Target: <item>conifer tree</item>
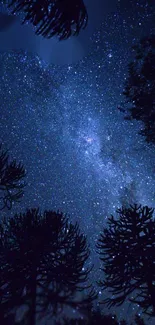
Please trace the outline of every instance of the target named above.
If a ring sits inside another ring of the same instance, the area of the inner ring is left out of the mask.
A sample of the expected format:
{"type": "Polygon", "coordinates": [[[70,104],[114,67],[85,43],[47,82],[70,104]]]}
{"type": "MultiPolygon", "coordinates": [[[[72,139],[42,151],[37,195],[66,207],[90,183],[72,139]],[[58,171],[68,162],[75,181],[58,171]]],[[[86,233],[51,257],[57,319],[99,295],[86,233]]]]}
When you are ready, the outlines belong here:
{"type": "Polygon", "coordinates": [[[102,301],[108,306],[121,305],[127,298],[133,303],[138,304],[142,308],[144,313],[155,317],[155,222],[153,216],[153,209],[147,206],[135,205],[125,208],[117,209],[117,219],[113,215],[108,218],[108,227],[104,228],[100,236],[97,246],[104,274],[105,279],[99,282],[100,287],[109,289],[111,296],[102,301]]]}
{"type": "Polygon", "coordinates": [[[128,75],[124,85],[124,89],[123,94],[125,98],[124,103],[121,104],[119,108],[125,115],[125,120],[132,120],[134,119],[142,122],[142,127],[139,133],[144,136],[147,142],[155,143],[155,34],[150,36],[142,39],[139,44],[133,47],[134,55],[134,59],[128,66],[128,75]]]}
{"type": "Polygon", "coordinates": [[[0,210],[2,210],[5,208],[11,209],[14,202],[19,202],[22,197],[24,193],[24,191],[23,190],[26,184],[23,180],[26,176],[26,172],[22,164],[21,163],[17,163],[16,160],[10,161],[10,158],[7,151],[2,149],[2,145],[0,145],[0,210]]]}
{"type": "Polygon", "coordinates": [[[0,224],[0,243],[1,247],[0,252],[0,300],[0,312],[5,310],[6,316],[13,310],[17,311],[20,306],[25,305],[27,309],[25,316],[29,325],[34,325],[36,321],[36,315],[44,316],[56,313],[59,307],[63,308],[64,304],[73,307],[78,307],[82,304],[89,304],[96,296],[91,288],[87,297],[81,301],[77,301],[76,296],[76,292],[86,289],[88,286],[87,282],[90,269],[84,267],[89,255],[89,250],[87,245],[86,238],[80,231],[77,222],[74,226],[71,222],[70,224],[67,216],[61,213],[52,211],[46,211],[42,213],[37,209],[31,209],[22,214],[17,214],[13,217],[7,219],[3,219],[0,224]]]}

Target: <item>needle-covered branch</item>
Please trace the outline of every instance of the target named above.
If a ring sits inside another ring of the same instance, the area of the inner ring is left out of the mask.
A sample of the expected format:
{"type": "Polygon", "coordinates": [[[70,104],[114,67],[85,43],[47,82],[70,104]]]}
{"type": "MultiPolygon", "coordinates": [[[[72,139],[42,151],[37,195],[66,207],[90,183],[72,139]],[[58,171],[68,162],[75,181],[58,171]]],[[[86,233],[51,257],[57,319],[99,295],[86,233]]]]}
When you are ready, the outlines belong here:
{"type": "Polygon", "coordinates": [[[103,271],[105,276],[104,280],[99,282],[99,285],[104,289],[109,289],[111,296],[102,301],[109,306],[121,305],[128,298],[131,302],[139,304],[142,308],[144,313],[148,313],[154,316],[155,314],[155,222],[153,215],[154,210],[147,206],[143,207],[136,204],[127,208],[122,208],[117,210],[118,218],[109,217],[108,222],[108,228],[104,228],[99,238],[97,246],[102,266],[101,270],[103,271]]]}
{"type": "Polygon", "coordinates": [[[15,161],[10,161],[9,157],[8,152],[3,150],[1,144],[0,146],[0,204],[1,202],[0,210],[4,209],[5,208],[11,209],[13,203],[15,202],[19,202],[22,197],[24,193],[24,191],[23,190],[26,184],[23,180],[25,178],[26,174],[25,170],[22,164],[15,161]]]}
{"type": "Polygon", "coordinates": [[[128,75],[124,85],[124,89],[123,94],[125,99],[119,108],[125,115],[125,120],[131,120],[135,119],[142,122],[142,126],[139,134],[145,136],[146,141],[149,142],[155,143],[155,35],[153,34],[148,37],[146,37],[140,41],[140,43],[133,47],[134,56],[134,60],[128,65],[128,75]]]}
{"type": "MultiPolygon", "coordinates": [[[[34,320],[37,314],[43,315],[45,313],[54,314],[60,306],[68,305],[73,307],[81,305],[81,301],[76,301],[75,296],[77,291],[85,290],[88,286],[87,281],[90,270],[84,266],[89,256],[89,250],[87,244],[86,238],[80,231],[77,223],[75,224],[70,223],[67,216],[61,213],[52,211],[46,211],[42,213],[37,209],[32,209],[23,214],[17,214],[12,218],[2,220],[1,225],[1,249],[0,258],[1,262],[0,277],[1,280],[0,287],[2,294],[1,308],[5,307],[6,303],[13,307],[17,308],[24,304],[28,306],[29,311],[28,315],[29,325],[34,324],[34,320]]],[[[87,303],[95,299],[95,294],[92,289],[83,303],[87,303]]]]}
{"type": "Polygon", "coordinates": [[[81,29],[83,29],[86,27],[88,19],[87,11],[85,6],[83,0],[30,0],[8,0],[8,5],[12,10],[12,14],[20,12],[24,15],[23,23],[27,22],[31,23],[36,27],[35,31],[37,35],[42,35],[43,37],[50,38],[54,36],[58,36],[59,40],[64,40],[68,38],[72,35],[78,35],[81,29]]]}

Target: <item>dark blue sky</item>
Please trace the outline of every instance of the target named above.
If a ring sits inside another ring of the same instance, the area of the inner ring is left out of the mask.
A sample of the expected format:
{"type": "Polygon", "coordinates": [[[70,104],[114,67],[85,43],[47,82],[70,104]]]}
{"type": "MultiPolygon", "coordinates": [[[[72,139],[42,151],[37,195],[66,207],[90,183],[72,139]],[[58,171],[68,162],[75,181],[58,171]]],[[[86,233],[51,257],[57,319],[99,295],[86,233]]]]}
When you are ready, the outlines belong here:
{"type": "MultiPolygon", "coordinates": [[[[80,222],[81,227],[86,233],[91,244],[92,252],[91,260],[98,265],[95,249],[95,243],[102,227],[106,222],[107,217],[125,202],[135,202],[154,207],[155,184],[154,175],[155,168],[154,147],[147,145],[142,137],[137,134],[141,126],[136,122],[131,123],[123,120],[123,115],[116,109],[122,99],[121,95],[127,72],[127,64],[132,58],[131,46],[137,42],[142,37],[155,31],[155,8],[151,8],[149,1],[105,1],[105,8],[101,0],[90,1],[88,9],[90,21],[87,29],[77,38],[60,43],[55,40],[44,40],[34,35],[31,26],[21,27],[17,20],[5,30],[0,32],[1,53],[0,58],[1,79],[0,88],[1,113],[0,128],[0,139],[9,150],[11,156],[23,162],[27,172],[27,185],[24,197],[20,205],[14,207],[14,211],[19,211],[29,207],[38,207],[42,209],[58,209],[70,214],[72,220],[80,222]]],[[[121,309],[121,316],[126,314],[127,305],[121,309]]]]}

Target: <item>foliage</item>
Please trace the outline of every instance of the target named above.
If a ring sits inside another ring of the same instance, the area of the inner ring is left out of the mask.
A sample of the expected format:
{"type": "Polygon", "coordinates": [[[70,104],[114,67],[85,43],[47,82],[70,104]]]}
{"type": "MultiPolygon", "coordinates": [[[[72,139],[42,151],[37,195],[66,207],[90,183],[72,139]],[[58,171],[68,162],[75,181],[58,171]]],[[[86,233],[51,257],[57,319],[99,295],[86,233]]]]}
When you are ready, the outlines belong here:
{"type": "Polygon", "coordinates": [[[154,316],[155,314],[155,222],[153,218],[153,209],[146,206],[142,207],[135,204],[135,205],[128,208],[122,208],[117,210],[118,215],[117,219],[112,216],[108,218],[108,228],[104,228],[99,239],[97,246],[99,250],[100,259],[102,264],[102,269],[105,275],[105,280],[99,282],[99,285],[104,288],[108,288],[112,298],[106,298],[103,302],[109,306],[120,305],[128,298],[133,303],[139,304],[144,313],[154,316]]]}
{"type": "Polygon", "coordinates": [[[133,61],[128,66],[128,76],[125,83],[125,88],[123,94],[126,99],[122,105],[123,106],[118,108],[126,114],[125,119],[130,120],[136,119],[143,122],[144,127],[139,133],[144,136],[147,142],[155,143],[155,34],[141,40],[139,45],[134,46],[133,49],[135,56],[133,61]]]}
{"type": "Polygon", "coordinates": [[[15,202],[19,202],[23,195],[24,194],[23,189],[25,186],[25,182],[24,184],[23,179],[26,175],[25,169],[21,163],[17,163],[15,160],[10,162],[9,160],[9,156],[7,152],[7,151],[2,150],[2,145],[0,145],[0,192],[1,194],[0,199],[1,205],[0,210],[1,210],[5,208],[11,209],[13,203],[15,202]]]}
{"type": "Polygon", "coordinates": [[[43,37],[50,38],[54,36],[58,36],[59,40],[64,40],[68,38],[72,35],[78,35],[81,29],[86,27],[88,18],[87,11],[85,6],[82,0],[62,0],[64,1],[58,0],[29,0],[31,1],[23,0],[9,0],[9,5],[7,6],[12,8],[12,14],[20,12],[24,13],[24,18],[23,23],[29,22],[33,24],[36,28],[36,35],[42,35],[43,37]]]}
{"type": "Polygon", "coordinates": [[[12,310],[16,310],[23,305],[27,306],[27,313],[25,316],[28,320],[29,325],[35,324],[36,313],[42,318],[45,314],[53,314],[57,312],[58,308],[68,305],[76,308],[82,304],[89,304],[97,297],[92,289],[86,298],[79,302],[75,297],[76,291],[81,291],[88,287],[86,283],[90,269],[84,267],[86,261],[89,255],[89,250],[87,246],[86,237],[81,233],[77,224],[70,224],[66,215],[58,212],[46,211],[42,215],[38,209],[33,209],[21,214],[16,214],[13,218],[3,219],[0,224],[0,266],[1,264],[0,273],[0,309],[5,311],[6,317],[12,310]]]}

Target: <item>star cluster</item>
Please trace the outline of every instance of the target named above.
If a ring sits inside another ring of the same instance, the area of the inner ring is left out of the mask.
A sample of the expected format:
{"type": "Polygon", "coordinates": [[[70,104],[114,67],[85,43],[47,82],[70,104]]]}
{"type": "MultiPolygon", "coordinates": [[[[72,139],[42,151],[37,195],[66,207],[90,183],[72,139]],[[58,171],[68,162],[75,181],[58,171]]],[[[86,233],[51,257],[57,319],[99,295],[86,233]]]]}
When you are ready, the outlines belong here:
{"type": "Polygon", "coordinates": [[[89,54],[76,64],[62,67],[50,65],[46,67],[39,57],[20,51],[5,52],[0,54],[1,79],[0,90],[1,112],[0,129],[1,141],[8,150],[11,156],[24,164],[27,172],[27,185],[24,197],[20,205],[14,207],[12,212],[24,210],[29,207],[39,207],[43,210],[48,209],[60,210],[68,213],[73,221],[78,221],[91,242],[92,253],[91,260],[98,266],[94,243],[106,222],[107,217],[123,204],[136,202],[154,207],[155,184],[154,173],[154,147],[146,144],[144,139],[137,134],[141,127],[140,123],[124,121],[122,114],[116,107],[121,103],[123,86],[127,73],[127,64],[132,58],[131,45],[137,43],[141,37],[154,31],[154,8],[150,6],[147,1],[138,1],[133,11],[133,1],[129,1],[131,6],[122,4],[123,1],[119,1],[117,11],[109,15],[92,37],[89,54]]]}

